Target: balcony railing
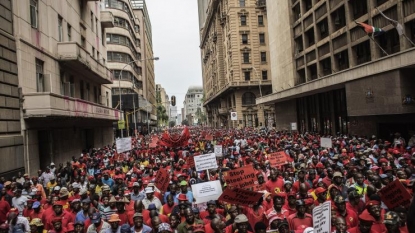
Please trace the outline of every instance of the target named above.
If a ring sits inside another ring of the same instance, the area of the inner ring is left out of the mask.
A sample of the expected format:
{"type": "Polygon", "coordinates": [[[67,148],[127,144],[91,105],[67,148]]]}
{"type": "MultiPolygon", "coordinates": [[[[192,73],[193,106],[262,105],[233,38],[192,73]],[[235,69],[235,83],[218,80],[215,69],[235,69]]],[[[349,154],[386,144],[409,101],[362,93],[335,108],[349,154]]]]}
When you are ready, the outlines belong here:
{"type": "Polygon", "coordinates": [[[104,28],[113,28],[114,26],[114,17],[112,13],[113,12],[107,11],[102,11],[100,12],[100,16],[101,26],[104,28]]]}

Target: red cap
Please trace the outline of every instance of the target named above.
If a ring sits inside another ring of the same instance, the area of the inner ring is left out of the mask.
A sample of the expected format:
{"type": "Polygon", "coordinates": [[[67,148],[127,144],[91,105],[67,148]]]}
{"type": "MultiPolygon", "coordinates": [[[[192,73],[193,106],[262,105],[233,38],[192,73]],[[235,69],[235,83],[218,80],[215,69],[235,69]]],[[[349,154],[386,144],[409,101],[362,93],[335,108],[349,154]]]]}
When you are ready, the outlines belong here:
{"type": "Polygon", "coordinates": [[[327,191],[325,188],[319,187],[315,190],[315,194],[318,195],[327,191]]]}
{"type": "Polygon", "coordinates": [[[325,168],[323,164],[320,162],[318,162],[316,166],[316,168],[325,168]]]}
{"type": "Polygon", "coordinates": [[[66,204],[64,201],[55,201],[53,205],[54,206],[58,205],[63,206],[66,204]]]}
{"type": "Polygon", "coordinates": [[[370,201],[366,203],[366,207],[369,207],[375,205],[380,205],[380,202],[375,200],[370,200],[370,201]]]}
{"type": "Polygon", "coordinates": [[[369,210],[365,210],[357,217],[361,220],[369,222],[374,222],[376,221],[374,217],[371,215],[370,214],[368,211],[369,210]]]}
{"type": "Polygon", "coordinates": [[[278,192],[280,193],[276,193],[275,196],[279,197],[284,198],[286,197],[286,193],[284,192],[278,192]]]}
{"type": "Polygon", "coordinates": [[[180,201],[188,201],[188,199],[186,195],[187,194],[179,194],[178,199],[180,201]]]}

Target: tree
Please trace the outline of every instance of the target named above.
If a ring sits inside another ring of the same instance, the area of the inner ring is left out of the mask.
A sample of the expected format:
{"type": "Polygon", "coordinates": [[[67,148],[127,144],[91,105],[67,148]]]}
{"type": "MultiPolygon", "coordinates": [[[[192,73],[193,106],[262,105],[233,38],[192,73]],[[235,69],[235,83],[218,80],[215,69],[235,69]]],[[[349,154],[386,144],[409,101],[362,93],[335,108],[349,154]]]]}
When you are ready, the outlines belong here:
{"type": "Polygon", "coordinates": [[[176,124],[176,122],[174,121],[170,121],[169,123],[169,127],[174,127],[176,124]]]}
{"type": "Polygon", "coordinates": [[[180,123],[183,125],[184,125],[188,126],[189,124],[188,120],[186,119],[185,119],[180,123]]]}
{"type": "Polygon", "coordinates": [[[163,105],[158,105],[157,108],[157,119],[158,125],[164,124],[167,123],[168,119],[168,115],[166,114],[166,110],[163,105]]]}
{"type": "Polygon", "coordinates": [[[195,114],[196,116],[196,117],[198,124],[203,124],[206,120],[206,116],[204,112],[203,113],[200,107],[198,107],[195,114]]]}

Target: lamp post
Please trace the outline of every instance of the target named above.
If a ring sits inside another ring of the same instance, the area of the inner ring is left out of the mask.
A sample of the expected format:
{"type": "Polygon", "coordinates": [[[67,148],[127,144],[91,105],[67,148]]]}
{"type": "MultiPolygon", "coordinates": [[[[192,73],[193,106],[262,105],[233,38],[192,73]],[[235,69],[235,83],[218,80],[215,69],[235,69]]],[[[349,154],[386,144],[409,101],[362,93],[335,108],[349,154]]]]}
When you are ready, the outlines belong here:
{"type": "MultiPolygon", "coordinates": [[[[122,109],[121,89],[121,79],[122,73],[126,67],[130,65],[135,62],[149,60],[159,60],[159,57],[155,57],[153,58],[145,59],[135,60],[131,61],[124,66],[121,70],[118,78],[119,82],[119,95],[120,107],[120,111],[122,115],[122,120],[124,119],[124,115],[122,109]]],[[[123,138],[123,131],[121,128],[121,138],[123,138]]],[[[135,79],[133,76],[133,80],[135,79]]],[[[136,125],[135,126],[136,128],[136,125]]]]}

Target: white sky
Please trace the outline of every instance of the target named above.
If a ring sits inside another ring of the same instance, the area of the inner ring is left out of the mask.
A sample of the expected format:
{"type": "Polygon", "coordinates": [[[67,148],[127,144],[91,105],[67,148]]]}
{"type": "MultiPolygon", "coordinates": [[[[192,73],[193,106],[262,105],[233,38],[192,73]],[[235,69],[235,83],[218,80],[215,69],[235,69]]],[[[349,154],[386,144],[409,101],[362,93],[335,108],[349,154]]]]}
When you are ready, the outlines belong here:
{"type": "Polygon", "coordinates": [[[176,106],[178,106],[178,111],[183,105],[184,97],[189,86],[194,85],[202,85],[202,81],[201,62],[199,44],[198,9],[196,0],[147,0],[146,2],[149,13],[152,26],[153,36],[153,45],[154,55],[161,59],[155,62],[155,80],[156,84],[161,84],[165,89],[169,97],[176,95],[176,106]]]}

